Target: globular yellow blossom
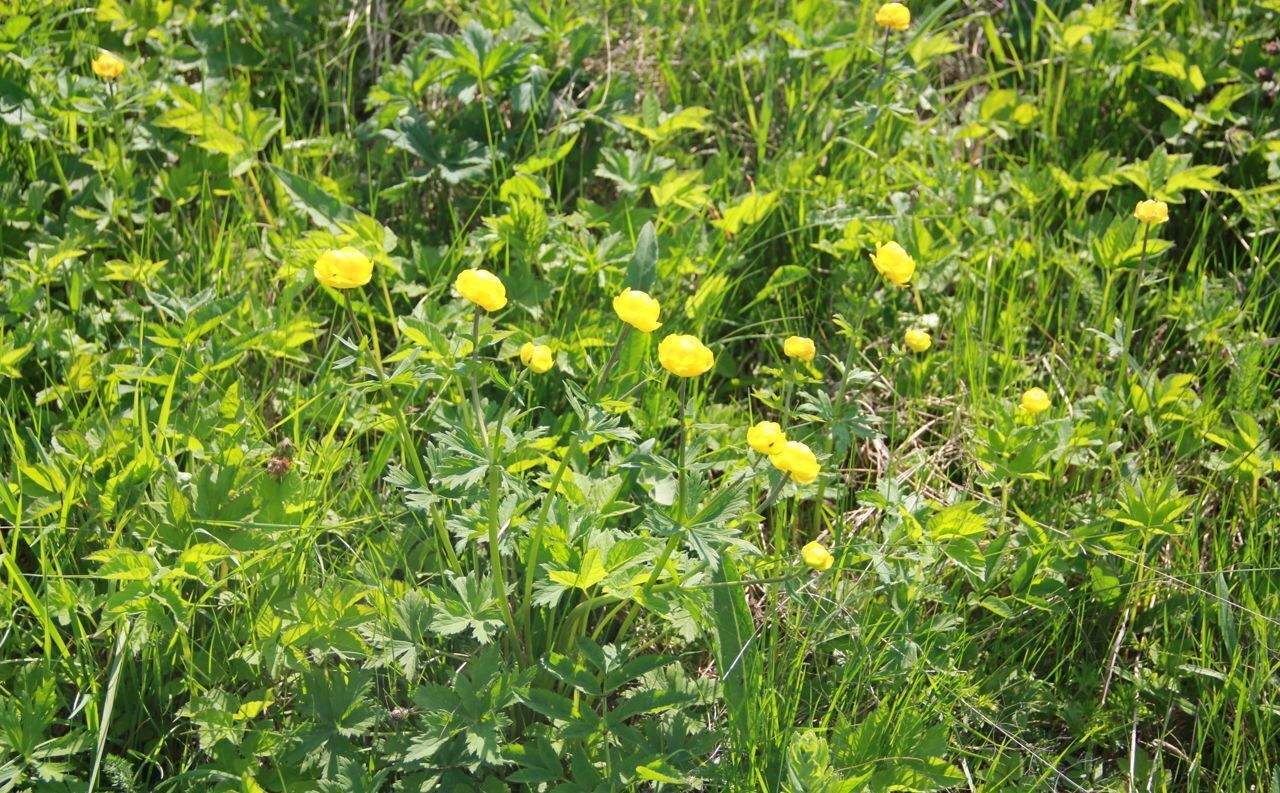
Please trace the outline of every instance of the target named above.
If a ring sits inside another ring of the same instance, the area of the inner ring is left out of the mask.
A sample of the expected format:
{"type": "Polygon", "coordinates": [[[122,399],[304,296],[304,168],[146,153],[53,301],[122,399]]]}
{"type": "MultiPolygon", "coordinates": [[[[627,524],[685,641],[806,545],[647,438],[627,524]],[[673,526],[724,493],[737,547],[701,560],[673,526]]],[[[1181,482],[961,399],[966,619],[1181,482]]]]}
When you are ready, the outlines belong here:
{"type": "Polygon", "coordinates": [[[770,456],[771,463],[777,468],[790,475],[791,479],[797,483],[804,484],[811,482],[816,479],[820,471],[820,467],[817,458],[806,444],[796,441],[787,441],[783,446],[770,456]]]}
{"type": "Polygon", "coordinates": [[[748,429],[747,440],[750,446],[759,454],[771,455],[780,450],[786,442],[786,437],[779,423],[768,421],[761,421],[748,429]]]}
{"type": "Polygon", "coordinates": [[[620,294],[613,298],[613,308],[620,319],[641,332],[650,333],[663,324],[659,321],[660,305],[658,301],[645,292],[626,288],[620,294]]]}
{"type": "Polygon", "coordinates": [[[814,540],[806,545],[801,549],[801,556],[805,564],[811,568],[820,572],[830,569],[834,563],[834,557],[824,546],[814,540]]]}
{"type": "Polygon", "coordinates": [[[313,270],[316,278],[321,284],[336,289],[353,289],[366,285],[371,279],[373,268],[372,262],[363,252],[351,247],[344,247],[337,249],[330,249],[320,256],[315,263],[313,270]]]}
{"type": "Polygon", "coordinates": [[[1134,212],[1134,217],[1144,224],[1157,225],[1167,222],[1168,218],[1168,207],[1165,202],[1156,200],[1143,200],[1138,203],[1134,212]]]}
{"type": "Polygon", "coordinates": [[[520,349],[519,355],[523,364],[539,374],[549,371],[554,366],[554,361],[550,347],[543,345],[537,345],[527,341],[520,349]]]}
{"type": "Polygon", "coordinates": [[[911,328],[906,331],[904,335],[904,341],[907,347],[916,352],[925,352],[931,347],[931,338],[929,333],[923,329],[911,328]]]}
{"type": "Polygon", "coordinates": [[[814,358],[816,354],[816,347],[814,341],[809,337],[790,336],[784,340],[784,353],[789,357],[797,359],[805,362],[811,362],[814,358]]]}
{"type": "Polygon", "coordinates": [[[1033,387],[1022,394],[1021,403],[1021,408],[1025,411],[1032,414],[1038,414],[1047,410],[1050,406],[1050,399],[1048,394],[1042,389],[1038,387],[1033,387]]]}
{"type": "Polygon", "coordinates": [[[899,286],[907,285],[916,271],[916,264],[913,258],[896,242],[891,241],[883,244],[877,244],[876,253],[871,255],[871,259],[876,269],[891,282],[899,286]]]}
{"type": "Polygon", "coordinates": [[[714,364],[714,354],[700,340],[690,335],[672,334],[665,337],[659,344],[658,353],[660,363],[669,372],[681,377],[695,377],[703,374],[710,370],[714,364]]]}
{"type": "Polygon", "coordinates": [[[508,303],[504,284],[498,277],[488,270],[476,268],[465,270],[455,279],[455,287],[462,297],[490,312],[502,309],[508,303]]]}
{"type": "Polygon", "coordinates": [[[900,2],[889,2],[880,6],[875,15],[875,22],[882,27],[898,31],[904,31],[908,29],[911,19],[910,10],[900,2]]]}
{"type": "Polygon", "coordinates": [[[91,62],[91,67],[95,75],[107,80],[116,80],[126,69],[126,62],[109,52],[103,51],[91,62]]]}

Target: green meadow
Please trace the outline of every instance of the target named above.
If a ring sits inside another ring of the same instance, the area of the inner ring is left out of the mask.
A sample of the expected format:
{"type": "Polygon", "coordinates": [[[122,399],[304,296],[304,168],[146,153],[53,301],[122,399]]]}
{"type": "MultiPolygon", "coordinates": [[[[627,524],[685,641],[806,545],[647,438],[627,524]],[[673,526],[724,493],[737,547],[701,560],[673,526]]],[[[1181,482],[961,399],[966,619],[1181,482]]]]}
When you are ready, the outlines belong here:
{"type": "Polygon", "coordinates": [[[384,0],[0,0],[0,792],[311,793],[702,791],[853,793],[888,791],[1280,791],[1280,2],[1276,0],[913,0],[384,0]]]}

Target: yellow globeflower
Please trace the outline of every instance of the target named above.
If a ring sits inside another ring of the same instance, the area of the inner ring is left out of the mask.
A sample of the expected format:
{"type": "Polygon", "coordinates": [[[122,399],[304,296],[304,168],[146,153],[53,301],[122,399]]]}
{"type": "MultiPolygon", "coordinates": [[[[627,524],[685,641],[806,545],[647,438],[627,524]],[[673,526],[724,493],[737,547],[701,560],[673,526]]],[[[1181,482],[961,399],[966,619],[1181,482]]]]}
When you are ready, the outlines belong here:
{"type": "Polygon", "coordinates": [[[801,556],[805,564],[811,568],[820,572],[828,570],[834,563],[834,557],[824,546],[814,541],[805,545],[801,550],[801,556]]]}
{"type": "Polygon", "coordinates": [[[657,329],[662,324],[658,319],[660,311],[660,303],[645,292],[626,288],[620,294],[613,298],[613,308],[620,319],[641,332],[649,333],[657,329]]]}
{"type": "Polygon", "coordinates": [[[1047,410],[1050,406],[1050,397],[1044,390],[1038,387],[1033,387],[1025,392],[1022,396],[1021,401],[1021,408],[1025,411],[1032,414],[1038,414],[1047,410]]]}
{"type": "Polygon", "coordinates": [[[672,334],[665,337],[659,344],[658,353],[660,363],[669,372],[681,377],[695,377],[703,374],[710,370],[714,364],[714,354],[700,340],[690,335],[672,334]]]}
{"type": "Polygon", "coordinates": [[[820,471],[820,467],[817,458],[806,444],[796,441],[787,441],[781,448],[770,456],[771,463],[777,468],[790,475],[791,479],[797,483],[804,484],[811,482],[816,479],[820,471]]]}
{"type": "Polygon", "coordinates": [[[1143,200],[1138,203],[1133,214],[1141,223],[1149,225],[1159,225],[1168,221],[1168,207],[1165,202],[1156,200],[1143,200]]]}
{"type": "Polygon", "coordinates": [[[747,440],[750,446],[758,453],[770,455],[780,450],[786,442],[785,434],[779,424],[769,421],[761,421],[748,429],[747,440]]]}
{"type": "Polygon", "coordinates": [[[876,269],[890,281],[899,286],[904,286],[908,284],[915,272],[916,264],[912,257],[896,242],[892,241],[884,244],[877,244],[876,253],[871,255],[871,259],[876,269]]]}
{"type": "Polygon", "coordinates": [[[536,345],[531,342],[526,342],[520,349],[520,357],[523,364],[539,374],[549,371],[553,366],[554,362],[551,350],[547,345],[536,345]]]}
{"type": "Polygon", "coordinates": [[[455,286],[462,297],[490,312],[499,310],[507,304],[507,299],[505,287],[500,279],[488,270],[478,268],[465,270],[456,277],[455,286]]]}
{"type": "Polygon", "coordinates": [[[904,335],[905,344],[912,350],[916,352],[925,352],[931,347],[931,339],[930,335],[927,331],[920,329],[913,328],[907,330],[904,335]]]}
{"type": "Polygon", "coordinates": [[[96,75],[107,80],[116,80],[126,69],[126,62],[109,52],[103,51],[91,62],[91,68],[96,75]]]}
{"type": "Polygon", "coordinates": [[[345,247],[338,249],[330,249],[318,258],[313,268],[316,279],[323,285],[337,289],[354,289],[365,285],[370,281],[373,270],[373,263],[363,252],[351,247],[345,247]]]}
{"type": "Polygon", "coordinates": [[[908,29],[911,19],[910,10],[900,2],[889,2],[880,6],[875,15],[875,22],[880,26],[898,31],[904,31],[908,29]]]}
{"type": "Polygon", "coordinates": [[[816,347],[814,341],[809,337],[790,336],[784,340],[784,353],[789,357],[801,360],[801,361],[810,362],[814,359],[816,352],[816,347]]]}

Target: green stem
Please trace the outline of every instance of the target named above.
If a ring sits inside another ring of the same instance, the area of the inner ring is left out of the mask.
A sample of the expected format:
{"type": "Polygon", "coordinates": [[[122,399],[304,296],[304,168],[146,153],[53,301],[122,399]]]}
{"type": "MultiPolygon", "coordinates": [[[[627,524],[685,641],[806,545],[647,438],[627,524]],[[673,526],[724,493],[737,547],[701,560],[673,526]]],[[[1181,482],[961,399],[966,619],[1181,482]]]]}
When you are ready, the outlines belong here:
{"type": "MultiPolygon", "coordinates": [[[[527,639],[531,642],[532,635],[531,612],[533,585],[536,575],[543,537],[543,532],[552,502],[567,471],[570,462],[581,446],[581,436],[575,433],[571,438],[569,445],[554,473],[548,490],[544,497],[530,536],[530,546],[526,561],[524,586],[520,617],[527,639]]],[[[609,374],[619,358],[620,350],[631,329],[630,326],[624,326],[616,341],[610,356],[598,374],[591,392],[591,402],[595,402],[609,374]]]]}
{"type": "Polygon", "coordinates": [[[490,566],[494,581],[494,594],[500,605],[511,640],[522,655],[526,655],[528,649],[521,640],[507,590],[505,569],[500,550],[499,533],[499,512],[501,469],[500,457],[503,443],[502,424],[512,394],[519,390],[528,370],[523,369],[512,385],[497,414],[493,444],[489,448],[490,458],[488,472],[488,510],[489,524],[488,539],[490,566]]]}
{"type": "MultiPolygon", "coordinates": [[[[687,487],[686,456],[686,413],[687,379],[681,379],[678,401],[678,418],[680,427],[678,455],[678,491],[675,509],[677,528],[667,541],[660,556],[647,580],[642,586],[640,594],[641,598],[649,592],[660,577],[672,555],[682,539],[685,528],[686,512],[685,504],[687,487]]],[[[639,601],[637,600],[630,609],[617,635],[622,636],[626,634],[638,613],[639,601]]]]}
{"type": "MultiPolygon", "coordinates": [[[[391,403],[391,409],[397,428],[402,458],[406,460],[419,484],[425,487],[429,481],[412,437],[412,433],[404,414],[404,404],[391,403]]],[[[450,568],[457,573],[462,573],[462,566],[454,550],[446,529],[443,524],[437,521],[437,526],[440,544],[450,568]]],[[[385,398],[389,385],[381,358],[380,348],[375,339],[371,341],[372,358],[379,378],[379,396],[385,398]]],[[[356,317],[348,291],[343,290],[343,301],[349,320],[362,348],[364,331],[356,317]]],[[[374,337],[374,329],[371,324],[369,336],[374,337]]]]}
{"type": "Polygon", "coordinates": [[[485,447],[489,446],[488,435],[478,389],[478,371],[480,364],[480,336],[481,308],[477,305],[472,325],[472,340],[473,344],[472,357],[472,365],[470,373],[470,388],[473,408],[485,447]]]}

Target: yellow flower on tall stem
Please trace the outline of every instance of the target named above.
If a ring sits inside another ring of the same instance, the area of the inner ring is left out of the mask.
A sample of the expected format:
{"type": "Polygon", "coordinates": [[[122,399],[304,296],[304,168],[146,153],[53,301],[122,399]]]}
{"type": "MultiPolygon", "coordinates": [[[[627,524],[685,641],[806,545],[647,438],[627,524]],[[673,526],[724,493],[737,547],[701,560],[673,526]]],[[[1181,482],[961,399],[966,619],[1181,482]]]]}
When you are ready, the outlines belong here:
{"type": "Polygon", "coordinates": [[[807,337],[791,336],[784,340],[784,353],[789,357],[805,362],[812,362],[816,354],[816,346],[813,340],[807,337]]]}
{"type": "Polygon", "coordinates": [[[108,80],[115,80],[121,76],[127,68],[127,64],[123,60],[111,53],[104,50],[91,62],[92,71],[99,77],[108,80]]]}
{"type": "Polygon", "coordinates": [[[761,421],[748,429],[747,436],[748,444],[757,452],[761,454],[770,455],[780,450],[787,440],[784,432],[778,423],[770,421],[761,421]]]}
{"type": "Polygon", "coordinates": [[[914,260],[901,245],[894,241],[882,244],[877,244],[875,253],[870,256],[874,266],[886,279],[898,286],[906,286],[914,275],[916,268],[916,264],[914,260]]]}
{"type": "Polygon", "coordinates": [[[821,544],[813,540],[801,549],[801,557],[807,566],[817,571],[822,572],[831,568],[834,563],[834,556],[821,544]]]}
{"type": "Polygon", "coordinates": [[[484,268],[466,269],[456,277],[455,287],[461,296],[489,312],[497,311],[505,307],[508,301],[505,286],[499,277],[484,268]]]}
{"type": "Polygon", "coordinates": [[[1138,202],[1134,212],[1134,217],[1144,224],[1149,225],[1159,225],[1167,222],[1169,217],[1167,204],[1162,201],[1149,199],[1138,202]]]}
{"type": "Polygon", "coordinates": [[[903,4],[899,2],[889,2],[880,6],[876,12],[875,17],[876,24],[884,28],[901,32],[909,28],[911,17],[909,9],[903,4]]]}
{"type": "Polygon", "coordinates": [[[714,364],[714,354],[697,338],[691,335],[672,334],[667,336],[660,342],[658,352],[660,362],[664,369],[677,376],[687,378],[700,376],[710,370],[714,364]]]}
{"type": "Polygon", "coordinates": [[[1020,404],[1021,408],[1028,413],[1035,415],[1048,410],[1051,405],[1050,397],[1044,390],[1038,387],[1034,387],[1024,392],[1021,399],[1020,404]]]}
{"type": "Polygon", "coordinates": [[[527,341],[521,348],[519,354],[523,364],[536,373],[540,374],[548,371],[554,366],[554,361],[550,347],[545,345],[538,345],[527,341]]]}
{"type": "Polygon", "coordinates": [[[322,254],[315,263],[313,269],[316,279],[322,284],[331,288],[342,290],[358,288],[366,285],[371,279],[374,265],[367,255],[352,247],[344,247],[337,249],[331,249],[322,254]]]}
{"type": "Polygon", "coordinates": [[[799,484],[806,484],[815,480],[820,472],[820,466],[816,456],[806,444],[796,441],[787,441],[783,446],[770,456],[771,463],[780,470],[788,474],[793,481],[799,484]]]}
{"type": "Polygon", "coordinates": [[[658,301],[645,292],[628,288],[612,299],[612,304],[615,312],[622,321],[642,332],[651,333],[663,324],[659,321],[660,305],[658,301]]]}
{"type": "Polygon", "coordinates": [[[928,332],[922,329],[912,328],[906,331],[904,335],[904,341],[907,347],[913,351],[919,353],[927,351],[931,346],[931,338],[928,332]]]}

